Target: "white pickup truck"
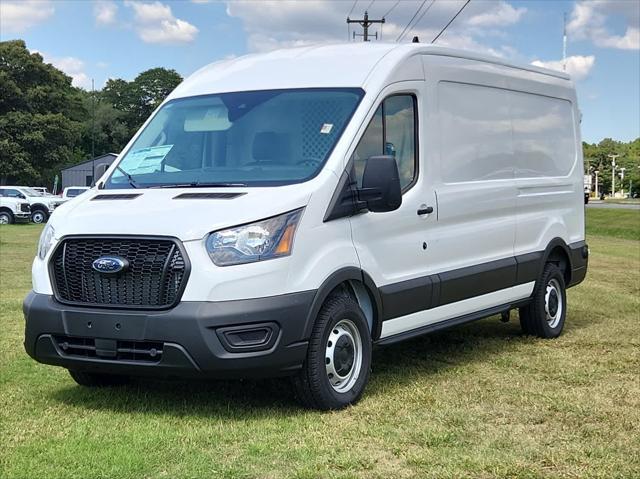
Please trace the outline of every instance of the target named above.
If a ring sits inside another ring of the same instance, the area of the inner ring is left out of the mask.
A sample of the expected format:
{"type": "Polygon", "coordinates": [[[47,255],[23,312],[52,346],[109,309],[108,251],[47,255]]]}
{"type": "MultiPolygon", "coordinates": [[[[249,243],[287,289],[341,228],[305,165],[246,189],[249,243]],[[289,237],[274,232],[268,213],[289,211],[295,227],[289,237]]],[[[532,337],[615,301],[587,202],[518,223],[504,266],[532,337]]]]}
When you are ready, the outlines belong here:
{"type": "Polygon", "coordinates": [[[31,220],[35,223],[42,223],[46,222],[55,209],[64,202],[60,198],[52,196],[45,196],[29,187],[21,186],[2,186],[0,189],[0,196],[7,198],[13,198],[22,199],[29,203],[31,212],[31,220]]]}
{"type": "Polygon", "coordinates": [[[29,203],[25,200],[14,198],[0,196],[0,224],[11,224],[15,222],[28,222],[31,215],[31,211],[29,203]]]}

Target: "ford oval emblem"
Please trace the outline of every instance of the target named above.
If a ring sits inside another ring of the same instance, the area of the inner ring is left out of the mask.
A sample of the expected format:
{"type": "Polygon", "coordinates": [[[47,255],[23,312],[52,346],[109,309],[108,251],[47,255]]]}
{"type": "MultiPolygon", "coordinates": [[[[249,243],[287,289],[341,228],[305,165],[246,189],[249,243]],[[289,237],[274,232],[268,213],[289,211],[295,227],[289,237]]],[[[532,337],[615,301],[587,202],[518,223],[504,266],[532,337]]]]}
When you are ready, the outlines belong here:
{"type": "Polygon", "coordinates": [[[128,268],[129,262],[124,258],[116,256],[103,256],[93,261],[92,268],[96,271],[100,273],[109,274],[113,274],[118,273],[128,268]]]}

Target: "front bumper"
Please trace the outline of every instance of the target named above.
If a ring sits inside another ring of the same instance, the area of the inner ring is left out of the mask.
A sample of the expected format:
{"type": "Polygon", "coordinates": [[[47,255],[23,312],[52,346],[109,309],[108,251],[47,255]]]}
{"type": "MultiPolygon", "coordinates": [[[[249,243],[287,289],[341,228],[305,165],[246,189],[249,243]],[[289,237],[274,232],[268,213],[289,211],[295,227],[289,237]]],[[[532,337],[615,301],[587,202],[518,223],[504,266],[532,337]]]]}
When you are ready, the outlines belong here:
{"type": "Polygon", "coordinates": [[[22,304],[26,322],[24,347],[27,353],[38,362],[84,371],[146,376],[176,377],[191,376],[226,377],[265,377],[292,374],[301,367],[306,355],[308,340],[305,336],[306,319],[316,291],[308,291],[272,297],[224,302],[182,302],[172,309],[164,311],[138,311],[66,306],[56,301],[53,296],[30,292],[22,304]],[[248,342],[238,347],[229,344],[227,333],[254,325],[266,325],[273,331],[270,340],[261,346],[248,342]],[[131,352],[144,349],[146,345],[153,345],[153,358],[147,354],[141,359],[131,352]],[[68,344],[82,344],[76,350],[68,344]]]}

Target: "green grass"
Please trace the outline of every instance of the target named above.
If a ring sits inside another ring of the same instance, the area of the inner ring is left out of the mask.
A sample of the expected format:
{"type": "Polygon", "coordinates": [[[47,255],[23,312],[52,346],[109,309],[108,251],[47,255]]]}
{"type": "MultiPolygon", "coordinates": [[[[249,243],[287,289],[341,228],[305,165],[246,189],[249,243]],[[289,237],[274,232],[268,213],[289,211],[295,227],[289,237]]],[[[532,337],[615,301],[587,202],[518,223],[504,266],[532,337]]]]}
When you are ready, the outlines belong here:
{"type": "Polygon", "coordinates": [[[587,211],[587,235],[603,236],[619,238],[640,241],[640,212],[636,210],[628,210],[618,209],[613,213],[607,209],[589,208],[587,211]]]}
{"type": "Polygon", "coordinates": [[[30,264],[40,228],[35,226],[0,226],[0,478],[107,478],[246,477],[343,478],[514,477],[531,478],[640,477],[640,336],[640,213],[616,210],[588,210],[588,241],[591,249],[590,268],[586,282],[569,291],[569,310],[565,332],[558,340],[547,341],[522,336],[516,319],[502,325],[496,317],[375,351],[371,382],[361,403],[340,412],[320,413],[300,409],[290,395],[287,381],[221,382],[164,382],[138,381],[122,389],[90,390],[76,386],[64,370],[35,363],[23,352],[21,300],[30,288],[30,264]],[[623,216],[631,226],[618,227],[623,216]]]}

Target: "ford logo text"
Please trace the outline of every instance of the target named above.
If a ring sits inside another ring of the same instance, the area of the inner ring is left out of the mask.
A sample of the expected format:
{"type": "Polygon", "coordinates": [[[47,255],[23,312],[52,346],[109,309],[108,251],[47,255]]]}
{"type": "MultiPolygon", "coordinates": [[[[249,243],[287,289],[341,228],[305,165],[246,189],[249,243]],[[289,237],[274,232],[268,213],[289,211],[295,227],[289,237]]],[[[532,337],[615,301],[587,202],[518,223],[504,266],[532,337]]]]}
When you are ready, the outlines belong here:
{"type": "Polygon", "coordinates": [[[96,271],[100,273],[109,274],[114,274],[123,271],[129,267],[129,263],[126,259],[116,256],[104,256],[95,260],[92,264],[92,268],[96,271]]]}

